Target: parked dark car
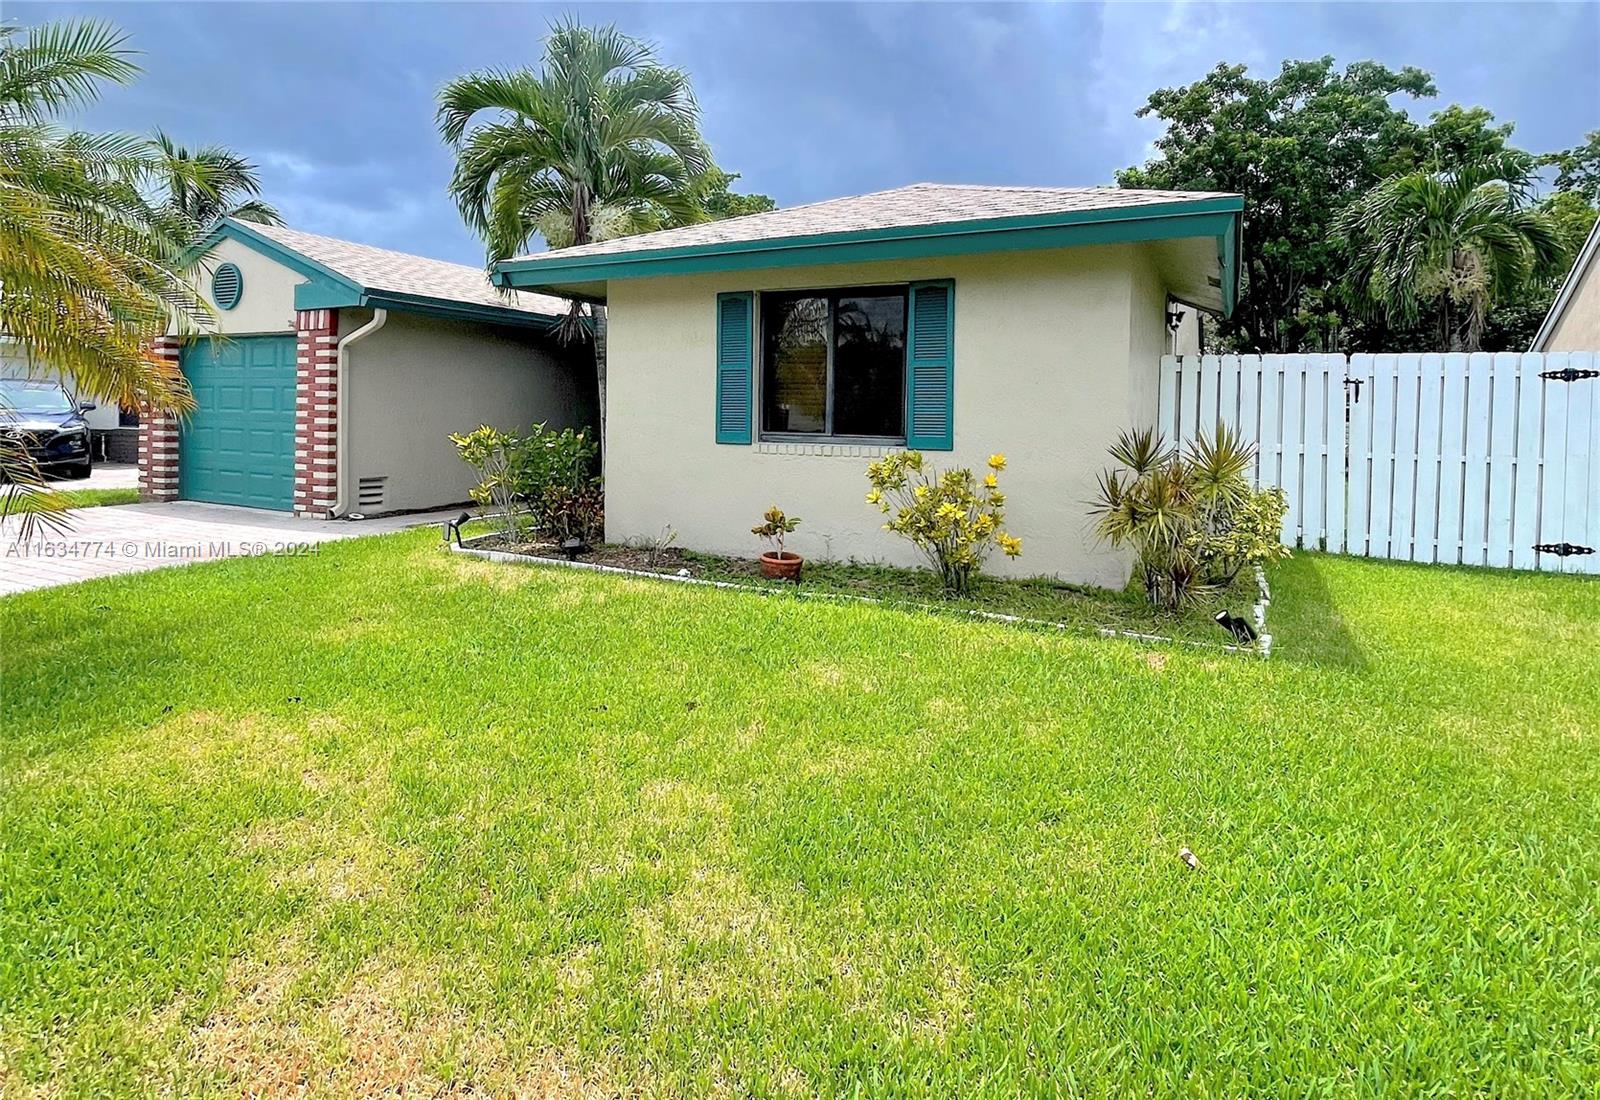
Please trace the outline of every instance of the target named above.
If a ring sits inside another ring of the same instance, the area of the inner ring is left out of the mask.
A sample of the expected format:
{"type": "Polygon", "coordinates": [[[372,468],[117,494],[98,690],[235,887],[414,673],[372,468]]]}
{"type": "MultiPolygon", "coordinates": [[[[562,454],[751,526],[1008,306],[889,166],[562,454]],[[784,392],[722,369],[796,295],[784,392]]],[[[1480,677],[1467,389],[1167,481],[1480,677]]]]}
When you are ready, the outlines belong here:
{"type": "Polygon", "coordinates": [[[92,402],[73,402],[57,382],[9,378],[0,378],[0,434],[20,443],[43,472],[74,478],[87,478],[92,470],[90,431],[83,414],[96,407],[92,402]]]}

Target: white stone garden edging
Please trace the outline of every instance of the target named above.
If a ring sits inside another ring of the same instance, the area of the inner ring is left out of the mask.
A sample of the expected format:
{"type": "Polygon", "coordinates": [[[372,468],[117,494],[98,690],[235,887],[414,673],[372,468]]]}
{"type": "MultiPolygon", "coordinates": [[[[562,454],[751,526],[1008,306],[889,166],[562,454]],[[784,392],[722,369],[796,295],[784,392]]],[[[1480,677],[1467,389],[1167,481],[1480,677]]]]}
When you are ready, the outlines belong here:
{"type": "MultiPolygon", "coordinates": [[[[965,608],[943,607],[931,604],[884,600],[874,597],[810,590],[799,587],[780,588],[651,571],[480,548],[472,544],[499,536],[481,535],[462,540],[461,544],[446,543],[451,552],[494,562],[580,570],[718,589],[746,592],[760,595],[860,603],[946,615],[1073,632],[1081,629],[1074,624],[965,608]]],[[[1104,627],[1093,628],[1099,636],[1161,643],[1266,658],[1270,656],[1271,636],[1265,632],[1266,608],[1270,600],[1264,572],[1257,566],[1256,575],[1261,597],[1252,609],[1260,636],[1258,648],[1227,644],[1215,646],[1204,642],[1104,627]]]]}

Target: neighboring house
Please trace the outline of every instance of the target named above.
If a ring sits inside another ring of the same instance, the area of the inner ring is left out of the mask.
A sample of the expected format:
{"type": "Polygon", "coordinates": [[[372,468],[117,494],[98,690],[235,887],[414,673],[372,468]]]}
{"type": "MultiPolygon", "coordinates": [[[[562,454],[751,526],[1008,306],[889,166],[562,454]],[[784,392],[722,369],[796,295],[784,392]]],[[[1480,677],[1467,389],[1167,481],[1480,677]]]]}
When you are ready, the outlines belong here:
{"type": "Polygon", "coordinates": [[[1242,199],[1237,195],[1126,190],[944,186],[925,184],[522,257],[496,266],[496,282],[608,303],[606,535],[611,542],[676,528],[683,546],[751,555],[759,548],[748,530],[772,502],[804,520],[790,543],[805,554],[915,564],[915,550],[881,528],[882,516],[864,501],[868,461],[897,447],[920,448],[938,465],[982,468],[991,453],[1006,454],[1007,528],[1025,539],[1020,560],[992,562],[997,570],[1118,586],[1128,579],[1128,559],[1096,541],[1086,505],[1119,431],[1155,422],[1159,358],[1170,346],[1168,306],[1175,301],[1226,315],[1234,306],[1242,199]]]}
{"type": "Polygon", "coordinates": [[[97,461],[132,462],[136,460],[138,435],[137,414],[119,409],[115,402],[105,402],[92,395],[80,394],[74,379],[36,360],[30,360],[18,342],[0,334],[0,377],[47,379],[58,381],[70,397],[94,402],[96,407],[85,415],[85,419],[92,433],[92,454],[97,461]]]}
{"type": "Polygon", "coordinates": [[[1600,351],[1600,221],[1597,221],[1585,241],[1570,272],[1564,280],[1550,311],[1537,333],[1529,350],[1535,352],[1580,351],[1600,351]]]}
{"type": "Polygon", "coordinates": [[[514,431],[538,422],[579,427],[592,423],[596,409],[593,356],[588,344],[561,345],[552,332],[569,303],[540,294],[509,294],[492,287],[483,270],[276,227],[225,220],[198,246],[197,287],[216,308],[221,338],[166,339],[161,352],[181,364],[198,406],[181,424],[147,416],[140,448],[141,486],[150,499],[187,499],[292,511],[311,518],[424,509],[465,501],[476,476],[459,458],[447,436],[486,423],[514,431]]]}

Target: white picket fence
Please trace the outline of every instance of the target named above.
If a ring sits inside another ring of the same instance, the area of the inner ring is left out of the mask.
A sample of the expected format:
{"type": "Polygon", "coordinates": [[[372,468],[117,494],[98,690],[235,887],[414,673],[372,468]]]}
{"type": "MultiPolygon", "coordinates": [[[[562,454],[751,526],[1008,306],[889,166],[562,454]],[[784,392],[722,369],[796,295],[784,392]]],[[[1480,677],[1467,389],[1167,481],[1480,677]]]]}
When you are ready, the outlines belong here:
{"type": "Polygon", "coordinates": [[[1160,369],[1159,428],[1169,440],[1187,442],[1222,421],[1258,446],[1255,481],[1286,490],[1290,507],[1283,532],[1286,543],[1364,556],[1600,574],[1600,354],[1588,353],[1211,355],[1162,358],[1160,369]],[[1596,549],[1593,554],[1555,552],[1562,545],[1596,549]]]}

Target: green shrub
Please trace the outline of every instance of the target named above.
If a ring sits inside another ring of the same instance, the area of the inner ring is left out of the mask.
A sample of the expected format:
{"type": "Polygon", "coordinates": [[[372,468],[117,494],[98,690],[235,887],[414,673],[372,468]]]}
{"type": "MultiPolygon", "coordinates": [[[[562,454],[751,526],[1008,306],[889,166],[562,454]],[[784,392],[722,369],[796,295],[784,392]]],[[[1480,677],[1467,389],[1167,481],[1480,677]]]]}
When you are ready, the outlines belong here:
{"type": "Polygon", "coordinates": [[[997,544],[1009,558],[1021,553],[1021,541],[1002,530],[1005,496],[998,488],[997,475],[1007,464],[1003,453],[990,456],[988,473],[980,484],[970,469],[958,468],[940,472],[927,465],[920,451],[895,452],[871,463],[866,473],[872,488],[865,499],[890,518],[883,528],[908,538],[924,555],[939,574],[947,594],[966,594],[988,554],[997,544]]]}
{"type": "Polygon", "coordinates": [[[1181,453],[1151,428],[1122,434],[1109,452],[1120,468],[1103,471],[1090,513],[1096,517],[1098,534],[1115,546],[1131,545],[1137,554],[1137,569],[1147,597],[1153,605],[1175,611],[1208,592],[1230,584],[1243,567],[1289,556],[1279,537],[1288,502],[1281,489],[1252,490],[1247,477],[1256,450],[1220,423],[1212,436],[1198,439],[1181,453]]]}
{"type": "Polygon", "coordinates": [[[567,428],[556,432],[539,423],[522,437],[483,425],[468,434],[449,437],[464,460],[482,475],[470,494],[476,502],[502,511],[507,538],[516,538],[525,524],[554,537],[591,539],[603,529],[603,490],[595,469],[599,449],[588,433],[567,428]]]}

